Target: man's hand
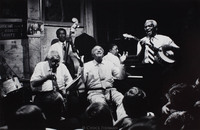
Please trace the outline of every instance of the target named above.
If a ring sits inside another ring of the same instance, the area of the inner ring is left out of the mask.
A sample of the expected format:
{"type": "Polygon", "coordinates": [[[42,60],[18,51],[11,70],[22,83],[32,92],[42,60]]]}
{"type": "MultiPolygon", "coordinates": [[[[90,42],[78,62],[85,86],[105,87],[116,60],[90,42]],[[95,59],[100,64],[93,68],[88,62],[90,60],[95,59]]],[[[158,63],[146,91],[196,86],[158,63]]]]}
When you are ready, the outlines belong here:
{"type": "Polygon", "coordinates": [[[83,67],[78,67],[77,75],[75,76],[79,77],[78,76],[83,74],[83,67]]]}
{"type": "Polygon", "coordinates": [[[121,56],[120,54],[120,60],[122,64],[126,59],[128,55],[128,51],[125,52],[125,50],[121,56]]]}
{"type": "Polygon", "coordinates": [[[45,78],[47,79],[45,80],[56,80],[56,76],[55,73],[51,73],[47,74],[45,78]]]}
{"type": "Polygon", "coordinates": [[[37,80],[31,82],[31,84],[33,87],[37,87],[41,85],[48,80],[56,80],[56,78],[55,73],[51,73],[47,74],[46,76],[44,76],[37,80]]]}
{"type": "Polygon", "coordinates": [[[162,108],[162,113],[169,114],[170,111],[168,107],[166,106],[168,105],[164,105],[162,108]]]}

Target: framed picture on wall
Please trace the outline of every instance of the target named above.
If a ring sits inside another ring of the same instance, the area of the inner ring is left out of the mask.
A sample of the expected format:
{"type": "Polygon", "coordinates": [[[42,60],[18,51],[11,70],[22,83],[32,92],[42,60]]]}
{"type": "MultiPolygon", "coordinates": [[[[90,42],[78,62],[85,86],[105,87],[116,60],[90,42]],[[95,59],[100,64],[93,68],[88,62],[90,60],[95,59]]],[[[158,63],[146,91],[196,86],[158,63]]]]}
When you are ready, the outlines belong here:
{"type": "Polygon", "coordinates": [[[27,35],[30,37],[37,37],[44,36],[44,22],[43,22],[39,20],[27,20],[27,35]]]}
{"type": "Polygon", "coordinates": [[[74,19],[74,17],[78,19],[81,23],[82,21],[83,6],[82,8],[83,1],[79,0],[43,0],[42,2],[43,14],[43,18],[45,22],[45,26],[47,24],[54,24],[67,23],[71,23],[73,17],[74,19]]]}
{"type": "Polygon", "coordinates": [[[28,5],[27,3],[28,8],[27,6],[28,10],[27,9],[28,12],[28,19],[42,20],[40,19],[42,19],[41,6],[41,0],[28,0],[28,5]]]}

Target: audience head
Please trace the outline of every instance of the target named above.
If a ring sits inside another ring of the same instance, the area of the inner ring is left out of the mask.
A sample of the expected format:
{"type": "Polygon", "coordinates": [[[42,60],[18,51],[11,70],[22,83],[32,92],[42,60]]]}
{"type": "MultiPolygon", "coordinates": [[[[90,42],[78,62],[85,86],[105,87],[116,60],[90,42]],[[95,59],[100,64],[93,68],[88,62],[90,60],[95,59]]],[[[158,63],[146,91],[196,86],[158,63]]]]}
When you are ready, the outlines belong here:
{"type": "Polygon", "coordinates": [[[159,127],[155,118],[149,117],[144,117],[140,118],[130,126],[127,130],[158,130],[159,128],[157,127],[159,127]]]}
{"type": "Polygon", "coordinates": [[[167,129],[178,130],[182,130],[185,126],[186,125],[191,121],[189,120],[194,120],[191,118],[193,118],[188,112],[184,111],[177,111],[175,112],[174,112],[168,116],[169,117],[165,120],[164,124],[164,128],[167,129]]]}
{"type": "Polygon", "coordinates": [[[64,42],[66,39],[66,30],[63,28],[59,28],[56,32],[57,38],[60,40],[58,41],[64,42]]]}
{"type": "Polygon", "coordinates": [[[144,25],[144,29],[147,35],[147,36],[152,37],[157,33],[157,22],[155,20],[149,19],[150,20],[146,20],[144,25]]]}
{"type": "Polygon", "coordinates": [[[105,126],[109,127],[113,126],[113,120],[110,109],[109,109],[108,105],[102,103],[96,102],[97,103],[92,103],[91,106],[90,104],[86,110],[86,116],[85,125],[88,126],[97,126],[95,127],[100,126],[98,127],[105,126]]]}
{"type": "Polygon", "coordinates": [[[102,59],[104,55],[104,50],[100,45],[99,47],[98,45],[94,47],[91,51],[91,53],[93,57],[97,62],[101,63],[102,59]]]}
{"type": "Polygon", "coordinates": [[[11,130],[37,130],[35,129],[40,130],[45,130],[45,118],[41,110],[38,106],[34,105],[25,105],[21,107],[16,111],[12,121],[9,125],[8,123],[8,129],[11,130]]]}
{"type": "Polygon", "coordinates": [[[172,86],[169,90],[167,96],[169,99],[172,105],[173,105],[179,109],[182,110],[186,110],[190,108],[195,104],[196,100],[194,95],[195,91],[195,90],[192,85],[185,84],[183,83],[179,83],[181,84],[176,84],[172,85],[172,86]]]}
{"type": "Polygon", "coordinates": [[[133,87],[131,88],[125,93],[123,101],[124,108],[127,114],[130,118],[136,118],[144,116],[148,115],[147,114],[147,106],[146,93],[142,90],[136,87],[133,87]]]}
{"type": "Polygon", "coordinates": [[[199,125],[200,118],[199,114],[200,114],[199,104],[198,102],[193,106],[191,106],[191,109],[187,111],[178,111],[174,112],[168,116],[164,123],[164,127],[166,130],[170,129],[175,130],[195,130],[200,129],[200,123],[199,125]]]}
{"type": "Polygon", "coordinates": [[[175,109],[176,111],[169,115],[165,121],[164,125],[166,129],[179,129],[184,130],[195,129],[199,129],[200,127],[199,122],[200,118],[199,113],[200,115],[199,103],[200,105],[199,97],[196,96],[196,91],[199,91],[195,88],[198,87],[194,85],[190,85],[183,83],[179,83],[181,84],[175,84],[170,88],[168,92],[167,97],[173,107],[172,109],[175,109]]]}

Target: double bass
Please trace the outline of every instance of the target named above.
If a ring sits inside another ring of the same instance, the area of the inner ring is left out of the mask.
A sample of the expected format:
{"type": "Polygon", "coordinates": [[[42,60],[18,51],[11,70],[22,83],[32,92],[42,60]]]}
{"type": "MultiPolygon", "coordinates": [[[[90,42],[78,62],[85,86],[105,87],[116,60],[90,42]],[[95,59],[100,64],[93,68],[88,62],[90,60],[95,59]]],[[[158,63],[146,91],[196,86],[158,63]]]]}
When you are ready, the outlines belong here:
{"type": "MultiPolygon", "coordinates": [[[[85,85],[83,81],[83,71],[84,60],[83,62],[84,56],[79,56],[79,51],[76,49],[71,36],[72,36],[73,33],[75,33],[77,27],[79,27],[78,22],[79,21],[75,18],[74,18],[71,20],[75,23],[71,26],[69,35],[66,41],[67,45],[68,43],[68,48],[66,49],[65,64],[67,67],[73,79],[73,82],[65,87],[68,88],[64,91],[68,92],[67,91],[73,92],[71,91],[77,91],[75,92],[79,95],[77,90],[83,90],[85,89],[85,85]],[[72,52],[70,56],[69,54],[69,46],[73,47],[72,48],[72,52]]],[[[70,100],[70,96],[68,96],[69,101],[70,100]]]]}
{"type": "Polygon", "coordinates": [[[72,21],[74,22],[70,29],[70,31],[68,37],[65,39],[67,39],[66,42],[68,44],[68,48],[67,46],[65,53],[66,52],[65,60],[65,64],[67,67],[73,79],[77,77],[79,74],[78,75],[79,69],[79,68],[83,66],[83,62],[81,56],[80,58],[78,50],[75,47],[73,43],[72,36],[72,34],[74,34],[76,30],[77,27],[79,27],[78,22],[79,21],[75,18],[73,18],[72,21]],[[70,45],[72,49],[72,53],[69,53],[69,49],[70,45]]]}

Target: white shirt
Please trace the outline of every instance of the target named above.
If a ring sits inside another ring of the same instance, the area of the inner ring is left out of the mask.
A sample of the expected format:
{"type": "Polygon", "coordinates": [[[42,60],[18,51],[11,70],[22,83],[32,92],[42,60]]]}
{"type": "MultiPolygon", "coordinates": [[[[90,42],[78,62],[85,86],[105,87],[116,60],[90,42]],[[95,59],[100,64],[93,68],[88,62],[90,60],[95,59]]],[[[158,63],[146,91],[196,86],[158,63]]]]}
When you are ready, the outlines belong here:
{"type": "MultiPolygon", "coordinates": [[[[158,49],[159,48],[163,46],[167,45],[177,48],[179,48],[174,42],[172,39],[167,36],[161,35],[156,34],[155,36],[151,38],[151,44],[150,42],[150,38],[146,36],[147,37],[142,38],[141,41],[143,41],[147,44],[145,46],[144,59],[144,63],[150,63],[149,55],[150,55],[149,53],[153,51],[149,48],[148,44],[149,45],[151,46],[152,42],[153,44],[153,46],[158,49]]],[[[138,41],[137,48],[137,55],[141,52],[142,48],[141,44],[138,41]]]]}
{"type": "MultiPolygon", "coordinates": [[[[60,56],[60,60],[61,58],[60,62],[64,63],[64,59],[63,48],[63,43],[62,42],[58,41],[60,42],[56,42],[55,44],[51,45],[49,49],[48,54],[53,50],[58,52],[60,56]]],[[[68,55],[71,55],[72,52],[73,54],[72,49],[71,45],[70,44],[69,49],[68,55]]],[[[66,44],[66,42],[64,42],[65,46],[66,44]]]]}
{"type": "Polygon", "coordinates": [[[112,62],[104,60],[98,66],[98,63],[94,60],[93,60],[84,64],[84,80],[86,84],[89,88],[104,88],[111,87],[113,86],[114,78],[115,77],[120,79],[121,77],[121,73],[119,68],[115,66],[112,62]],[[99,74],[99,67],[100,67],[102,71],[101,70],[102,74],[99,74]]]}
{"type": "MultiPolygon", "coordinates": [[[[73,81],[73,80],[66,66],[62,63],[60,63],[57,69],[56,73],[57,83],[60,90],[67,89],[64,87],[73,81]]],[[[42,61],[37,64],[31,77],[31,82],[35,80],[37,80],[45,76],[50,73],[52,73],[51,69],[50,69],[48,61],[42,61]]],[[[53,85],[52,80],[48,80],[46,81],[40,86],[34,87],[34,88],[32,87],[33,90],[40,91],[49,91],[53,90],[53,85]]]]}
{"type": "Polygon", "coordinates": [[[104,56],[104,59],[109,61],[113,63],[115,66],[120,67],[121,65],[120,59],[116,56],[113,54],[109,52],[108,51],[107,55],[104,56]]]}

